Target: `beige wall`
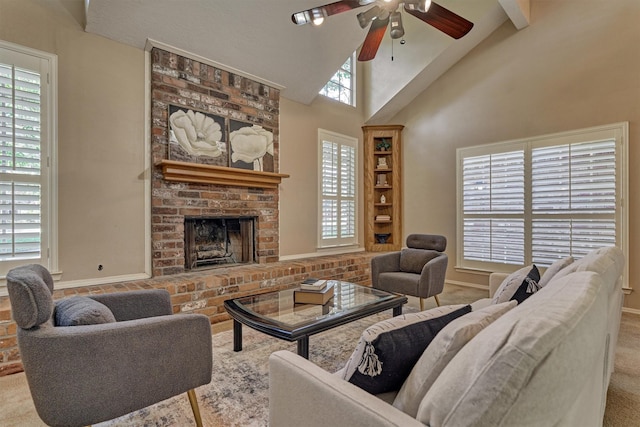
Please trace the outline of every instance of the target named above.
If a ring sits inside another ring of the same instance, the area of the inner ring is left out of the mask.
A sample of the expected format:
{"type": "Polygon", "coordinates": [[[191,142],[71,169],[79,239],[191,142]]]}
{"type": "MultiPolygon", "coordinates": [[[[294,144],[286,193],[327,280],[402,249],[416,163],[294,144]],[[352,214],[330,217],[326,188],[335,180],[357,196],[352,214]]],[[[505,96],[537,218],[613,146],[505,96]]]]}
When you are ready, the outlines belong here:
{"type": "MultiPolygon", "coordinates": [[[[59,87],[58,147],[59,173],[59,263],[63,281],[97,279],[145,273],[145,195],[144,191],[145,129],[147,125],[144,115],[145,91],[145,64],[143,51],[83,31],[84,19],[83,0],[0,0],[0,39],[58,55],[59,87]],[[104,265],[104,270],[98,271],[98,264],[104,265]]],[[[280,132],[281,172],[292,174],[281,187],[280,216],[281,227],[280,252],[281,256],[316,253],[317,209],[317,129],[322,128],[361,139],[362,112],[360,108],[348,107],[321,97],[309,106],[282,99],[280,132]]]]}
{"type": "Polygon", "coordinates": [[[58,204],[59,244],[59,264],[63,281],[144,273],[144,227],[145,223],[144,196],[144,52],[83,31],[83,1],[0,0],[0,39],[58,55],[58,140],[59,190],[58,204]],[[98,272],[98,264],[105,266],[98,272]]]}
{"type": "Polygon", "coordinates": [[[630,122],[629,176],[630,184],[629,216],[630,284],[637,290],[625,298],[625,306],[640,310],[640,284],[635,284],[633,279],[639,275],[640,233],[637,218],[640,207],[640,150],[636,149],[640,136],[640,25],[640,2],[633,0],[600,1],[596,0],[531,0],[531,26],[518,32],[508,21],[394,118],[391,122],[404,124],[404,233],[421,232],[442,233],[449,238],[448,252],[452,261],[447,276],[449,280],[487,284],[487,277],[456,272],[456,185],[455,156],[456,148],[626,121],[630,122]]]}
{"type": "MultiPolygon", "coordinates": [[[[449,237],[449,256],[455,261],[455,148],[580,128],[622,121],[630,121],[630,278],[637,277],[640,229],[634,217],[640,209],[639,182],[640,151],[634,147],[640,135],[640,25],[640,3],[636,0],[531,0],[532,26],[518,32],[507,22],[390,122],[404,125],[404,232],[439,232],[449,237]]],[[[145,271],[144,146],[145,116],[144,52],[83,32],[83,0],[0,0],[0,39],[59,55],[59,231],[60,267],[65,281],[135,274],[145,271]],[[98,263],[106,267],[98,273],[98,263]]],[[[319,98],[309,107],[282,98],[280,109],[281,172],[292,175],[281,184],[280,249],[282,257],[316,252],[317,208],[317,128],[322,128],[361,139],[362,111],[319,98]]],[[[486,284],[486,277],[456,272],[452,265],[447,277],[454,281],[486,284]]],[[[640,310],[639,284],[636,291],[626,297],[625,305],[640,310]]]]}
{"type": "MultiPolygon", "coordinates": [[[[280,196],[280,257],[294,255],[316,253],[318,218],[318,129],[320,128],[356,138],[360,141],[359,154],[360,159],[363,153],[361,128],[363,121],[361,110],[319,96],[310,106],[301,104],[281,98],[280,109],[280,172],[292,175],[282,182],[280,196]]],[[[363,204],[362,194],[363,180],[359,179],[358,183],[360,198],[358,205],[362,208],[363,204]]],[[[363,165],[360,161],[358,177],[363,176],[363,165]]],[[[363,235],[363,222],[359,222],[360,237],[363,235]]],[[[360,208],[359,219],[364,213],[360,208]]]]}

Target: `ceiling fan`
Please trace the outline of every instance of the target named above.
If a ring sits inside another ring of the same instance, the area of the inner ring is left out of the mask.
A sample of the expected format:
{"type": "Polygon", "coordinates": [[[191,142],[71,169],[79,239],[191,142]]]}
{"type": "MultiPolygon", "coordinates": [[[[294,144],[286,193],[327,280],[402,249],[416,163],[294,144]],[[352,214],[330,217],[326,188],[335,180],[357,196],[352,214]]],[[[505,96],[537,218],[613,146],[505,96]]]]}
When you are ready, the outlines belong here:
{"type": "Polygon", "coordinates": [[[358,14],[357,19],[362,29],[370,25],[369,30],[358,56],[358,61],[368,61],[374,58],[388,26],[390,27],[390,35],[393,40],[403,37],[404,33],[400,9],[401,3],[406,12],[454,38],[459,39],[468,33],[473,27],[473,23],[445,8],[428,0],[342,0],[292,14],[292,21],[298,25],[310,24],[320,25],[326,17],[368,5],[374,4],[371,8],[358,14]]]}

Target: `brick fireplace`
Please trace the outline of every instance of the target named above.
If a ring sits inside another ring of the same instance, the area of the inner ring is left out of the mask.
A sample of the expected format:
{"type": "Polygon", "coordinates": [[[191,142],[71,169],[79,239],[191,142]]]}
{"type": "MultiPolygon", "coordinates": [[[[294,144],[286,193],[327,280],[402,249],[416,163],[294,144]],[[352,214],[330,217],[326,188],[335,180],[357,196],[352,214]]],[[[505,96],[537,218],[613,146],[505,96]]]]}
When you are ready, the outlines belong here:
{"type": "Polygon", "coordinates": [[[151,50],[152,160],[154,165],[152,179],[152,265],[154,277],[178,274],[185,272],[190,263],[185,252],[185,218],[231,218],[248,217],[255,218],[253,226],[255,231],[254,261],[261,264],[279,261],[279,224],[278,211],[279,199],[278,188],[260,188],[244,186],[168,181],[159,165],[163,160],[170,160],[170,138],[169,115],[170,109],[181,108],[210,115],[222,123],[244,123],[271,130],[273,137],[273,148],[272,161],[274,172],[279,171],[279,90],[258,82],[162,49],[155,48],[151,50]]]}

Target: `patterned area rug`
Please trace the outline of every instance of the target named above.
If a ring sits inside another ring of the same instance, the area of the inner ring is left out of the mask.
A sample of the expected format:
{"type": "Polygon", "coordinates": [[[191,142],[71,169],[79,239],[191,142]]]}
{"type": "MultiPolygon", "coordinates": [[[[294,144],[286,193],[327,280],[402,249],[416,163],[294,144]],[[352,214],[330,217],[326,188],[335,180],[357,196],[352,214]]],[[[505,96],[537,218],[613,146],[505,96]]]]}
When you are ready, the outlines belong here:
{"type": "MultiPolygon", "coordinates": [[[[209,427],[218,426],[268,426],[268,358],[272,352],[280,350],[297,351],[296,344],[271,337],[243,326],[243,351],[233,352],[233,331],[226,331],[213,335],[213,377],[211,383],[196,389],[204,425],[209,427]]],[[[368,317],[310,337],[310,360],[329,372],[334,372],[343,367],[353,350],[363,330],[374,323],[391,317],[391,309],[382,313],[368,317]]],[[[103,427],[134,426],[157,427],[194,425],[193,416],[186,394],[183,394],[131,414],[97,425],[103,427]]],[[[405,307],[405,312],[414,311],[405,307]]]]}

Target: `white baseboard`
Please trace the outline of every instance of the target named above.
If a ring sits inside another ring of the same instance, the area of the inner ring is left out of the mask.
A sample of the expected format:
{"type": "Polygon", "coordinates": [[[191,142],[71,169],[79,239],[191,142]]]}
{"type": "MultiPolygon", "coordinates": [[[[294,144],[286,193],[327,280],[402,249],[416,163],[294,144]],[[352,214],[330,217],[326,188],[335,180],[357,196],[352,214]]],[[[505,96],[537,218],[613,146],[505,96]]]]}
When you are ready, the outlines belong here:
{"type": "Polygon", "coordinates": [[[122,275],[88,279],[56,282],[55,285],[55,289],[65,289],[82,287],[87,286],[92,286],[125,282],[127,281],[142,280],[149,279],[151,276],[145,273],[138,273],[136,274],[122,275]]]}
{"type": "Polygon", "coordinates": [[[467,287],[479,289],[486,290],[488,291],[489,289],[488,285],[484,285],[468,282],[448,280],[447,280],[446,279],[445,284],[450,284],[467,287]]]}
{"type": "Polygon", "coordinates": [[[622,312],[638,315],[640,315],[640,310],[636,309],[629,308],[623,307],[622,310],[622,312]]]}
{"type": "Polygon", "coordinates": [[[349,253],[361,252],[365,252],[365,249],[360,247],[345,249],[346,248],[339,249],[327,250],[323,250],[316,252],[310,253],[280,256],[279,259],[281,261],[287,261],[306,258],[310,258],[323,256],[344,254],[349,253]]]}

